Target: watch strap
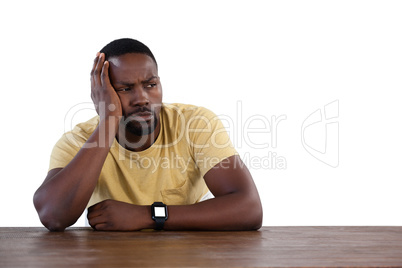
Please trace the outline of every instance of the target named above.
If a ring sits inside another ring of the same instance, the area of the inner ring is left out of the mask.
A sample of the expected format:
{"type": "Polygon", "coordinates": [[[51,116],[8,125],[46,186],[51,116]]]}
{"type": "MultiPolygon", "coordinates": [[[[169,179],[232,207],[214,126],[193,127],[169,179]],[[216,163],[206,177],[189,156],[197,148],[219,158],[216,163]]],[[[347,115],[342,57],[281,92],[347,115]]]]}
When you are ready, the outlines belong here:
{"type": "Polygon", "coordinates": [[[158,230],[163,230],[163,227],[165,222],[165,218],[160,217],[156,217],[155,220],[156,225],[155,229],[158,230]]]}

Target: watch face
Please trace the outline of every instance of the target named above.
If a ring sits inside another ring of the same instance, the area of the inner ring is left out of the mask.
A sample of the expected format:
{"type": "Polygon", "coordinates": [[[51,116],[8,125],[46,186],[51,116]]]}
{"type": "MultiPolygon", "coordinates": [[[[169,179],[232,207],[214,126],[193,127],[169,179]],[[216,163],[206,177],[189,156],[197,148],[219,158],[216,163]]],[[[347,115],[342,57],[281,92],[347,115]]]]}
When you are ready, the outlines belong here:
{"type": "Polygon", "coordinates": [[[154,216],[157,217],[166,217],[165,211],[165,207],[154,207],[154,216]]]}

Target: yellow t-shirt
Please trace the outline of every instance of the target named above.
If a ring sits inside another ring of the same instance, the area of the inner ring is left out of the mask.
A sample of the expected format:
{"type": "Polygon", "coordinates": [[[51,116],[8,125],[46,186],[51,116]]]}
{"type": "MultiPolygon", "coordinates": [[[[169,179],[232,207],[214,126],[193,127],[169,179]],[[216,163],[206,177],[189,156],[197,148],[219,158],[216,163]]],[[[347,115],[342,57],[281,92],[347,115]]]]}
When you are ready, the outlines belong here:
{"type": "MultiPolygon", "coordinates": [[[[161,111],[161,127],[160,132],[154,144],[146,150],[138,152],[129,151],[122,147],[115,139],[106,159],[96,186],[87,207],[106,199],[111,199],[139,205],[149,205],[156,201],[161,201],[168,205],[178,205],[195,204],[209,191],[202,177],[214,166],[226,158],[237,154],[223,125],[216,115],[206,108],[182,104],[163,104],[161,111]]],[[[73,130],[64,134],[54,147],[51,156],[49,170],[56,168],[63,168],[70,162],[97,127],[99,123],[99,117],[97,116],[88,121],[77,125],[73,130]]]]}

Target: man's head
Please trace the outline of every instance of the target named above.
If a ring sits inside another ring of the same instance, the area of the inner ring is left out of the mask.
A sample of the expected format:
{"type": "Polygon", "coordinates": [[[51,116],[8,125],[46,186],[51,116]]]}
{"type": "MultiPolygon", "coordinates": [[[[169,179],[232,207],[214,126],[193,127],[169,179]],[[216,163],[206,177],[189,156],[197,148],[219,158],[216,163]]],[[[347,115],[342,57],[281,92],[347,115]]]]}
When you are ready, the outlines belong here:
{"type": "Polygon", "coordinates": [[[109,75],[111,84],[119,96],[123,112],[123,118],[122,123],[129,135],[142,136],[151,134],[158,135],[158,133],[153,133],[155,130],[159,130],[160,117],[160,113],[162,102],[162,89],[159,78],[157,64],[155,59],[150,49],[139,41],[125,38],[113,41],[104,47],[100,52],[105,53],[106,58],[109,62],[109,75]]]}
{"type": "Polygon", "coordinates": [[[135,53],[148,55],[155,63],[157,67],[157,62],[153,54],[149,48],[144,44],[140,41],[128,38],[121,38],[123,39],[118,39],[111,42],[101,49],[100,52],[105,54],[105,59],[107,60],[112,57],[115,57],[123,55],[129,53],[135,53]]]}

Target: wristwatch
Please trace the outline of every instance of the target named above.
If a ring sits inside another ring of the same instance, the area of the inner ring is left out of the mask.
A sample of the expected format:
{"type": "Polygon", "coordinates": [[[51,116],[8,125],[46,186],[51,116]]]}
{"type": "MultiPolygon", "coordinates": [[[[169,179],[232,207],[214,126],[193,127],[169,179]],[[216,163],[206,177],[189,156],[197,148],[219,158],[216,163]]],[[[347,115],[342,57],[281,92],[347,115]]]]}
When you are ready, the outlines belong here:
{"type": "Polygon", "coordinates": [[[156,222],[156,226],[155,229],[158,230],[163,230],[163,227],[165,222],[168,218],[168,214],[167,207],[164,203],[160,202],[154,202],[151,206],[152,219],[156,222]]]}

